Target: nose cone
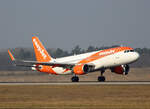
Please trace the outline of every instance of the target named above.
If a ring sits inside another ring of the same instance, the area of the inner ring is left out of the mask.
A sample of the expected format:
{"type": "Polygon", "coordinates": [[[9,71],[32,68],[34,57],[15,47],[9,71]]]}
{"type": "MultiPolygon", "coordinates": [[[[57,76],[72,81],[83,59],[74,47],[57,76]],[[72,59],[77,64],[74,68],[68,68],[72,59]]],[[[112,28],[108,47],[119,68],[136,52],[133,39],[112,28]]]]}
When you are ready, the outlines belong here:
{"type": "Polygon", "coordinates": [[[138,52],[134,52],[134,61],[137,61],[138,60],[140,56],[138,52]]]}

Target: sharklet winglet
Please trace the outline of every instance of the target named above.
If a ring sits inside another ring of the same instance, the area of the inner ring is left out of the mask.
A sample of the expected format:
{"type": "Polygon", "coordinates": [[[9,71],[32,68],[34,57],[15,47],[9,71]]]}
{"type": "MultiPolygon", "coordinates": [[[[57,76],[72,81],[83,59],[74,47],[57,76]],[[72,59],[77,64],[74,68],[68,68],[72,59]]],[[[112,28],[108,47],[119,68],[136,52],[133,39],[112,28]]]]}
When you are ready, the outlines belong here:
{"type": "Polygon", "coordinates": [[[9,49],[8,52],[8,53],[12,61],[15,61],[15,59],[13,55],[10,51],[9,49]]]}

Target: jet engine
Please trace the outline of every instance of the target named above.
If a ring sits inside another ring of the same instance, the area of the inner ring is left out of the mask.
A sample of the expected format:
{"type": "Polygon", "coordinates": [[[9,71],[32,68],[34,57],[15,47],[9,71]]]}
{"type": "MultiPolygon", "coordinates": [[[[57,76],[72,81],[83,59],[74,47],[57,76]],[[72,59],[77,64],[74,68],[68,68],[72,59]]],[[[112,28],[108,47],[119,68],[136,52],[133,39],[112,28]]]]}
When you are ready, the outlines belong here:
{"type": "Polygon", "coordinates": [[[73,67],[73,72],[78,75],[82,75],[87,73],[93,70],[94,66],[92,66],[85,64],[80,64],[73,67]]]}
{"type": "Polygon", "coordinates": [[[123,65],[119,66],[111,68],[111,72],[113,72],[117,74],[122,74],[127,75],[130,69],[129,65],[123,65]]]}

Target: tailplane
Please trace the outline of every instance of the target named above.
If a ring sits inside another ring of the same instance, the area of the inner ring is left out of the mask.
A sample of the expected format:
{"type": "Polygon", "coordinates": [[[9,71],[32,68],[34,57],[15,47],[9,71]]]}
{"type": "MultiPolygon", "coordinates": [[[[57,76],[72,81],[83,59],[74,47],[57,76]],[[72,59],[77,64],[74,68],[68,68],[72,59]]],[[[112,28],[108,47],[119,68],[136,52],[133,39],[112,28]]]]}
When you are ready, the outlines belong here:
{"type": "Polygon", "coordinates": [[[53,59],[48,53],[40,41],[39,38],[34,35],[32,38],[33,45],[36,57],[37,61],[42,62],[48,62],[53,60],[53,59]]]}

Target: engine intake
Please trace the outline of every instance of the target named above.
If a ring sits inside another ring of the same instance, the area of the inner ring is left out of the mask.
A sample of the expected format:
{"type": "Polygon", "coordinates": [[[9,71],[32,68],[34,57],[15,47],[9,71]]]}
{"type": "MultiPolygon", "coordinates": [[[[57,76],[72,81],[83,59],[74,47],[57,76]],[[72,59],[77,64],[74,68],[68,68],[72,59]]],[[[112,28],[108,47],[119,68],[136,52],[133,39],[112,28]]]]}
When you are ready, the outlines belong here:
{"type": "Polygon", "coordinates": [[[113,72],[117,74],[122,74],[127,75],[130,69],[129,65],[123,65],[119,66],[111,68],[111,72],[113,72]]]}
{"type": "Polygon", "coordinates": [[[87,73],[91,71],[93,71],[91,70],[95,67],[85,64],[81,64],[74,66],[73,71],[73,72],[78,75],[82,75],[87,73]]]}

